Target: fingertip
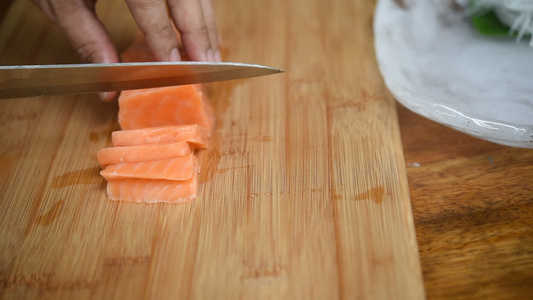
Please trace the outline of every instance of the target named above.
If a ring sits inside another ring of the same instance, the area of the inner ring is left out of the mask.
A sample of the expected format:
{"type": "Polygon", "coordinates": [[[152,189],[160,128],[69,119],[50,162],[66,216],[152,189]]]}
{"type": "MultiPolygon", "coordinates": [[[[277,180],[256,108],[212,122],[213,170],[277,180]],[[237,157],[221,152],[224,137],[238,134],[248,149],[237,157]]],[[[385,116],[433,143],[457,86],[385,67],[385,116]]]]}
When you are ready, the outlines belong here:
{"type": "Polygon", "coordinates": [[[100,50],[100,55],[94,63],[116,63],[120,62],[118,53],[114,45],[110,43],[106,45],[108,46],[103,47],[101,51],[100,50]]]}
{"type": "Polygon", "coordinates": [[[180,61],[181,59],[181,57],[178,49],[177,48],[173,48],[170,52],[169,59],[169,61],[173,62],[174,61],[180,61]]]}
{"type": "Polygon", "coordinates": [[[95,42],[94,44],[91,44],[91,48],[88,47],[84,48],[78,48],[77,53],[79,54],[80,58],[83,62],[92,63],[115,63],[119,62],[119,57],[117,52],[113,44],[104,42],[102,43],[95,42]]]}
{"type": "Polygon", "coordinates": [[[113,100],[118,97],[118,92],[99,92],[98,95],[101,101],[105,102],[109,102],[113,100]]]}
{"type": "Polygon", "coordinates": [[[207,51],[206,56],[207,61],[210,62],[215,62],[215,57],[212,49],[210,47],[207,51]]]}
{"type": "Polygon", "coordinates": [[[125,0],[128,6],[136,23],[145,36],[146,41],[156,61],[180,61],[181,59],[178,49],[178,42],[172,22],[168,15],[166,1],[156,0],[125,0]]]}
{"type": "Polygon", "coordinates": [[[109,101],[108,98],[108,96],[109,92],[100,92],[99,91],[98,96],[100,99],[100,100],[105,102],[109,101]]]}

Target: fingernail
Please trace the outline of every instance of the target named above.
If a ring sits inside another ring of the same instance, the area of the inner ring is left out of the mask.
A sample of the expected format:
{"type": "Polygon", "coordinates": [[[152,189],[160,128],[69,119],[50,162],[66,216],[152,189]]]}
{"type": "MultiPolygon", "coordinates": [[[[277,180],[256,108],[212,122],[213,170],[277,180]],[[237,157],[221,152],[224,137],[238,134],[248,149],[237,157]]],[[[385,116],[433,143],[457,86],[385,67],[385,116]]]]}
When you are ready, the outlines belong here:
{"type": "Polygon", "coordinates": [[[101,101],[105,102],[109,102],[113,100],[118,97],[118,92],[113,91],[111,92],[102,92],[98,93],[98,95],[101,101]]]}
{"type": "Polygon", "coordinates": [[[222,61],[221,56],[221,54],[219,50],[216,50],[215,54],[215,58],[216,62],[220,62],[222,61]]]}
{"type": "Polygon", "coordinates": [[[208,62],[212,62],[216,61],[214,59],[214,55],[212,50],[211,48],[207,50],[206,58],[208,62]]]}
{"type": "Polygon", "coordinates": [[[107,92],[101,92],[99,93],[98,94],[98,95],[101,101],[108,101],[107,98],[107,97],[109,93],[107,92]]]}
{"type": "Polygon", "coordinates": [[[171,50],[169,58],[169,61],[179,61],[181,60],[179,52],[177,48],[175,48],[171,50]]]}

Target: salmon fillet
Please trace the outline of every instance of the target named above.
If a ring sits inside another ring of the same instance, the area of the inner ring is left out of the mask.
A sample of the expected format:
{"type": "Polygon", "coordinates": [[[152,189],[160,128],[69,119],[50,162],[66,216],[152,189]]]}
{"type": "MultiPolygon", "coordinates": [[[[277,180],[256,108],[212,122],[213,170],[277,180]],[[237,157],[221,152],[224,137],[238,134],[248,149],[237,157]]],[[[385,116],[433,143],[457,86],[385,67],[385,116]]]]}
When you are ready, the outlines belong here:
{"type": "MultiPolygon", "coordinates": [[[[122,91],[118,100],[120,109],[118,118],[120,126],[124,130],[135,129],[158,126],[173,125],[186,125],[197,124],[207,129],[209,137],[214,130],[214,116],[209,102],[200,84],[195,85],[184,85],[156,88],[122,91]]],[[[151,53],[143,34],[137,34],[134,41],[127,50],[122,53],[121,58],[123,62],[132,62],[155,61],[155,59],[151,53]]]]}
{"type": "MultiPolygon", "coordinates": [[[[177,203],[189,202],[197,198],[199,164],[193,150],[209,147],[208,140],[214,129],[214,114],[201,85],[183,85],[179,86],[124,91],[120,93],[118,120],[122,130],[111,133],[113,147],[102,149],[97,153],[98,162],[104,168],[100,173],[107,181],[107,195],[110,200],[150,203],[162,202],[177,203]]],[[[123,62],[155,61],[142,35],[138,35],[134,43],[122,55],[123,62]]]]}
{"type": "Polygon", "coordinates": [[[160,180],[142,179],[130,178],[126,179],[110,180],[107,184],[107,195],[109,199],[117,201],[139,202],[148,203],[164,202],[171,203],[183,203],[192,201],[197,197],[198,179],[198,174],[190,179],[183,181],[160,180]]]}
{"type": "Polygon", "coordinates": [[[145,161],[151,161],[184,156],[191,154],[191,146],[185,141],[166,144],[151,144],[132,146],[112,147],[101,149],[97,152],[97,158],[100,165],[103,168],[111,164],[140,162],[145,161]]]}
{"type": "Polygon", "coordinates": [[[201,87],[198,85],[183,85],[177,86],[122,91],[119,100],[119,108],[118,120],[121,128],[125,130],[172,125],[186,125],[197,124],[207,129],[209,136],[213,129],[213,123],[211,109],[206,107],[210,104],[205,101],[201,87]]]}
{"type": "Polygon", "coordinates": [[[177,125],[175,126],[170,126],[154,127],[132,130],[128,130],[116,131],[112,133],[112,142],[113,146],[128,146],[148,144],[157,144],[178,142],[182,141],[186,141],[196,149],[207,149],[208,145],[208,137],[206,129],[198,125],[177,125]]]}
{"type": "Polygon", "coordinates": [[[171,180],[178,181],[188,180],[198,173],[199,170],[196,158],[193,154],[189,154],[189,155],[181,157],[143,162],[111,164],[99,173],[107,180],[122,179],[128,178],[151,179],[171,180]]]}

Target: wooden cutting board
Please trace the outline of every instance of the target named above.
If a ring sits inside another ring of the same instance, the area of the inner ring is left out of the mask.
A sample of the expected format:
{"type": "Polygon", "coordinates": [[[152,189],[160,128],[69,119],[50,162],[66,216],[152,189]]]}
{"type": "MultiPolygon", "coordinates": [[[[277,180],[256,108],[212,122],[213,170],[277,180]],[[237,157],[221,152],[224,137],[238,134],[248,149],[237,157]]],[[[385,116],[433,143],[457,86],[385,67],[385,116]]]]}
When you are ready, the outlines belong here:
{"type": "MultiPolygon", "coordinates": [[[[201,181],[198,200],[185,205],[116,203],[105,199],[105,182],[100,176],[95,151],[110,145],[111,132],[118,129],[116,103],[101,103],[94,94],[2,100],[0,106],[0,266],[3,298],[128,299],[150,298],[155,299],[418,299],[425,298],[394,100],[388,94],[376,66],[373,46],[372,19],[375,1],[265,0],[214,1],[221,37],[223,41],[223,60],[264,64],[286,69],[283,75],[212,84],[209,95],[218,121],[210,149],[200,153],[201,181]]],[[[77,63],[77,58],[61,33],[28,1],[16,0],[7,11],[0,26],[0,64],[77,63]]],[[[120,50],[125,49],[137,30],[122,0],[98,1],[97,10],[120,50]]]]}

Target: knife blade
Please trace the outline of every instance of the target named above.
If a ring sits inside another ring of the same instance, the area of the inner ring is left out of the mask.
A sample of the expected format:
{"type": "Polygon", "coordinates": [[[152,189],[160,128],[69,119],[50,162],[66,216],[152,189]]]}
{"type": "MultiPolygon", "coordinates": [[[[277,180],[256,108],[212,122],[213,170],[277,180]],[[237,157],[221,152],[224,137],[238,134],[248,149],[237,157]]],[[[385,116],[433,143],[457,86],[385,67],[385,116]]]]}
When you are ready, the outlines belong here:
{"type": "Polygon", "coordinates": [[[280,69],[262,65],[231,62],[214,63],[204,62],[141,62],[139,63],[83,64],[39,65],[0,66],[0,99],[31,97],[45,95],[59,95],[85,93],[115,91],[200,83],[239,79],[273,74],[284,72],[280,69]]]}

